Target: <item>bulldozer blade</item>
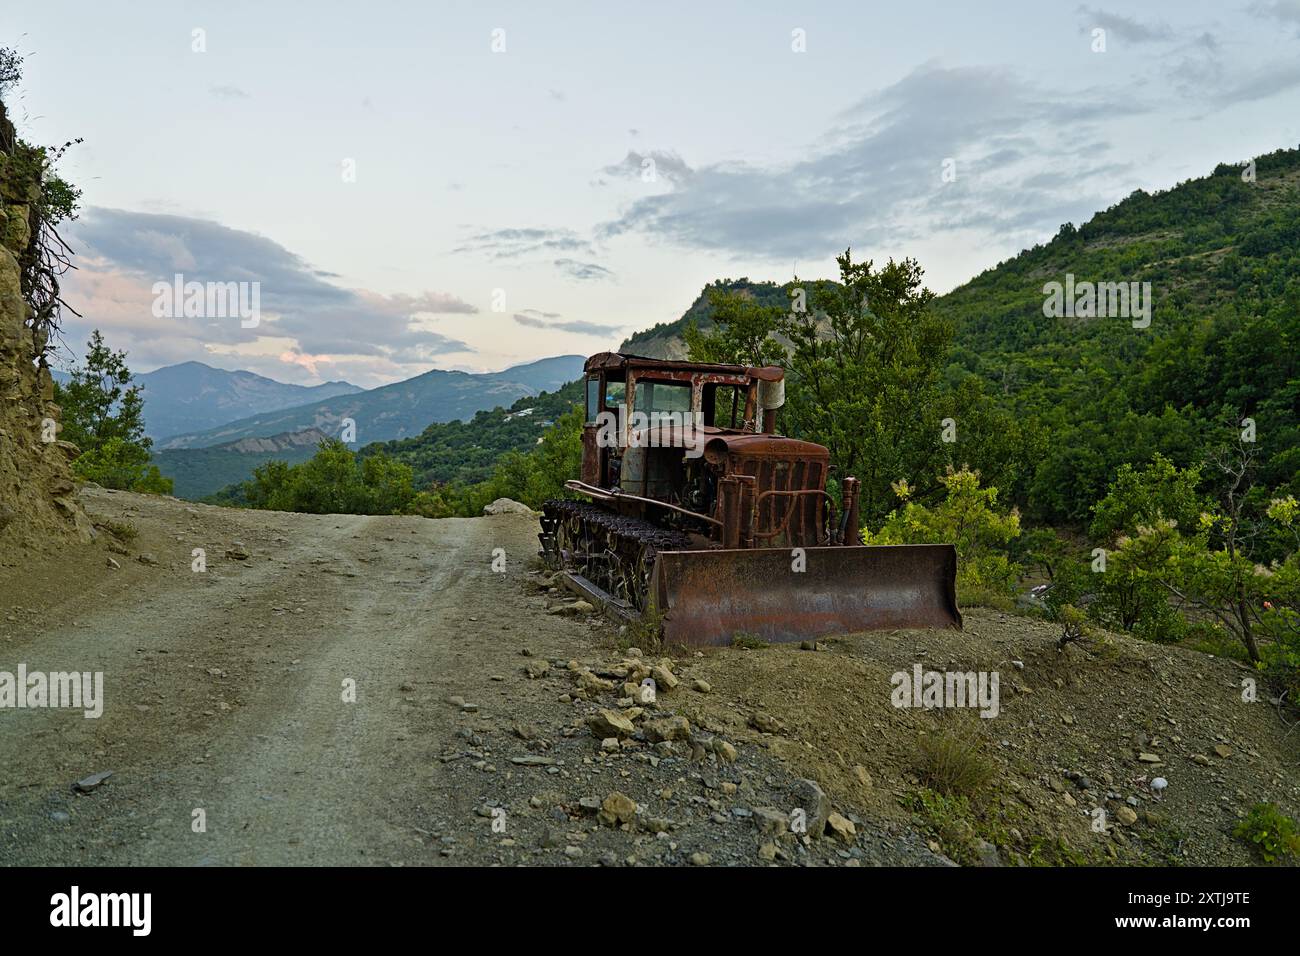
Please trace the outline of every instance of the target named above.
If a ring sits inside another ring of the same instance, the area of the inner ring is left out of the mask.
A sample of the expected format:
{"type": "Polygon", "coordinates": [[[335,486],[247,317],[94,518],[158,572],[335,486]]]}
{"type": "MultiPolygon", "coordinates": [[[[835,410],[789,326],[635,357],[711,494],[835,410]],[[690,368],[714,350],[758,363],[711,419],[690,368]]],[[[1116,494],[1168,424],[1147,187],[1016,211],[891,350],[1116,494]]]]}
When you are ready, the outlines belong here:
{"type": "Polygon", "coordinates": [[[651,591],[655,611],[661,615],[665,641],[687,645],[727,645],[741,632],[769,642],[786,642],[881,628],[962,628],[955,592],[956,552],[952,545],[884,545],[803,548],[804,570],[798,570],[798,554],[787,549],[742,549],[659,552],[652,574],[651,591]]]}

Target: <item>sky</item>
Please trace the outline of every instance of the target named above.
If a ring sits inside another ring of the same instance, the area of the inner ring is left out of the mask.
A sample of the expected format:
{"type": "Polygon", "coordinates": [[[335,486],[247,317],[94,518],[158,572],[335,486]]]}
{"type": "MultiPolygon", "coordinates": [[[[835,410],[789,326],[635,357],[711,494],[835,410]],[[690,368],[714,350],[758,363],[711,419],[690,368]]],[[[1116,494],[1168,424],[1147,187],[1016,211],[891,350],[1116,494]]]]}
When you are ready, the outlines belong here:
{"type": "Polygon", "coordinates": [[[80,138],[58,169],[83,190],[81,215],[61,231],[78,254],[65,298],[84,317],[67,316],[64,360],[71,360],[94,327],[141,372],[190,359],[306,385],[340,378],[368,388],[437,368],[489,371],[551,355],[612,350],[629,333],[679,317],[707,283],[721,277],[784,280],[834,275],[834,255],[851,246],[856,258],[916,257],[940,294],[1139,189],[1156,190],[1300,141],[1300,0],[1236,0],[1082,4],[1049,0],[884,4],[855,2],[557,3],[48,0],[0,9],[0,44],[25,54],[24,80],[5,97],[21,136],[44,145],[80,138]],[[235,316],[159,313],[157,284],[181,274],[185,281],[258,283],[260,313],[255,327],[235,316]]]}

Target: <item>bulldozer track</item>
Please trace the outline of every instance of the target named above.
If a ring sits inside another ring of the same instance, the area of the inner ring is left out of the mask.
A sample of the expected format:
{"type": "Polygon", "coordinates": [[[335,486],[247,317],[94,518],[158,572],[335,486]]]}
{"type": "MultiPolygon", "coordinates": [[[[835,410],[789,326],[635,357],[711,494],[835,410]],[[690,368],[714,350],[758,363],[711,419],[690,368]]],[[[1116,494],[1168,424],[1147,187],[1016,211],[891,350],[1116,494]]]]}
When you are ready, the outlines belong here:
{"type": "Polygon", "coordinates": [[[556,498],[542,504],[541,556],[553,567],[580,574],[614,597],[624,601],[643,614],[649,604],[651,575],[657,554],[662,551],[690,550],[692,540],[683,532],[663,528],[641,518],[613,513],[590,503],[556,498]]]}

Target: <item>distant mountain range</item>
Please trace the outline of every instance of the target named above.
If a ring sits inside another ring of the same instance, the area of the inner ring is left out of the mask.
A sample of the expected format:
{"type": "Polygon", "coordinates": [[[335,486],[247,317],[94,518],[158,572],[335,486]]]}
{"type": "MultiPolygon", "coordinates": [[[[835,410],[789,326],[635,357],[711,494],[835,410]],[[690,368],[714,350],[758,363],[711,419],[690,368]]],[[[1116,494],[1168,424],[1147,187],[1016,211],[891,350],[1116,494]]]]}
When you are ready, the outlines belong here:
{"type": "MultiPolygon", "coordinates": [[[[359,387],[343,381],[333,381],[311,387],[282,383],[244,370],[228,371],[192,361],[135,375],[134,379],[143,389],[145,433],[159,445],[174,435],[210,429],[238,419],[364,391],[359,387]]],[[[55,379],[65,384],[71,378],[66,372],[54,372],[55,379]]]]}
{"type": "MultiPolygon", "coordinates": [[[[437,370],[369,391],[356,390],[294,407],[271,409],[193,433],[176,434],[155,444],[154,459],[163,475],[173,479],[176,496],[200,499],[249,478],[256,467],[275,458],[293,464],[310,459],[322,439],[342,436],[340,422],[349,417],[355,424],[355,447],[413,437],[440,423],[467,422],[497,407],[509,408],[524,399],[558,389],[580,377],[584,356],[570,355],[541,360],[495,373],[478,374],[437,370]]],[[[520,422],[515,431],[544,418],[540,413],[535,420],[520,422]]],[[[472,455],[473,450],[461,449],[460,453],[472,455]]],[[[144,414],[152,414],[148,402],[144,414]]]]}
{"type": "Polygon", "coordinates": [[[159,450],[211,447],[236,441],[315,429],[339,437],[344,418],[355,422],[355,441],[361,445],[418,435],[431,423],[471,418],[479,410],[510,406],[517,398],[555,389],[581,375],[584,356],[570,355],[544,359],[495,373],[476,374],[457,371],[433,370],[410,379],[366,391],[355,392],[289,408],[266,411],[203,430],[173,436],[158,444],[159,450]]]}
{"type": "Polygon", "coordinates": [[[272,460],[282,460],[294,465],[307,460],[314,455],[320,442],[328,438],[326,434],[314,429],[268,437],[246,438],[212,447],[165,450],[156,452],[152,459],[163,475],[173,479],[175,496],[191,499],[203,498],[227,486],[248,480],[256,467],[272,460]]]}

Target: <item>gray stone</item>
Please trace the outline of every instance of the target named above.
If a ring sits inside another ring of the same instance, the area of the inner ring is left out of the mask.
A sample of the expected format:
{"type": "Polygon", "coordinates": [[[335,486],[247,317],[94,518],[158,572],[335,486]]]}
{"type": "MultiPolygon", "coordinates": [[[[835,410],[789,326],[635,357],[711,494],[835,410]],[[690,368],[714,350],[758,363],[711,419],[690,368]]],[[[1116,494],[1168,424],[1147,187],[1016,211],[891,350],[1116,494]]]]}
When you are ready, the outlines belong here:
{"type": "Polygon", "coordinates": [[[801,779],[796,782],[791,794],[794,807],[803,809],[806,815],[807,833],[815,837],[821,836],[825,830],[829,816],[832,811],[830,799],[816,782],[810,779],[801,779]]]}
{"type": "Polygon", "coordinates": [[[89,793],[93,791],[103,784],[108,779],[113,776],[113,771],[108,770],[96,773],[76,781],[73,785],[74,790],[81,793],[89,793]]]}

